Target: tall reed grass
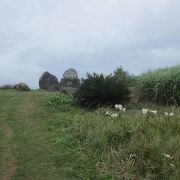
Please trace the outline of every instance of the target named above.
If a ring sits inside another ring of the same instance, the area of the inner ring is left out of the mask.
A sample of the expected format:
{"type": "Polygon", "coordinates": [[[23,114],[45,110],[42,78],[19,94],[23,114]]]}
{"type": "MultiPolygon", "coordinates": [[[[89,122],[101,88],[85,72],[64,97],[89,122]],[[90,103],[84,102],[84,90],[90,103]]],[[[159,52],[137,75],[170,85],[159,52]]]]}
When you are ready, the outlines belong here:
{"type": "Polygon", "coordinates": [[[138,86],[137,91],[138,97],[140,101],[147,101],[165,105],[180,105],[180,65],[177,65],[177,66],[169,68],[164,68],[153,71],[149,71],[145,73],[138,77],[138,86]]]}

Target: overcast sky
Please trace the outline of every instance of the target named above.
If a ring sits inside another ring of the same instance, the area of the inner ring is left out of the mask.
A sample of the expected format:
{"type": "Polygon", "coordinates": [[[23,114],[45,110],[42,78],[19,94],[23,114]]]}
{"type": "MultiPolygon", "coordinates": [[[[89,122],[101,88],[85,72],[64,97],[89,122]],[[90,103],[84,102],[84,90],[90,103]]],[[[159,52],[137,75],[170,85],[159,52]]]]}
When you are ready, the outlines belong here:
{"type": "Polygon", "coordinates": [[[48,71],[55,75],[60,79],[63,73],[67,68],[72,67],[78,71],[80,77],[85,76],[86,72],[111,73],[117,66],[122,66],[131,73],[138,74],[150,69],[152,69],[180,64],[180,0],[0,0],[0,84],[8,83],[27,82],[31,87],[38,88],[38,80],[40,76],[44,71],[48,71]]]}

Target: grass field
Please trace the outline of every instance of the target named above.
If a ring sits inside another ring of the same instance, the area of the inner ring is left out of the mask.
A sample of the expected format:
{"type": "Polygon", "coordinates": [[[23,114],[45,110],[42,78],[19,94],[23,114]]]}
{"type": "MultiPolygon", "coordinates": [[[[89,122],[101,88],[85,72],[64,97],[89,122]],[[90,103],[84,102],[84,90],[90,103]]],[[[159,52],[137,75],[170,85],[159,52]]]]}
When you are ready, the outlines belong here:
{"type": "Polygon", "coordinates": [[[80,179],[84,180],[97,179],[105,180],[118,179],[136,180],[147,179],[178,180],[180,176],[180,109],[173,107],[148,106],[149,108],[158,110],[158,115],[149,114],[144,116],[141,111],[144,105],[127,104],[127,113],[121,112],[116,119],[105,115],[106,111],[117,112],[113,109],[107,108],[101,108],[94,110],[83,109],[71,106],[66,108],[52,109],[44,105],[49,97],[54,94],[43,91],[19,92],[12,90],[0,90],[0,179],[27,180],[54,180],[65,179],[69,180],[80,179]],[[174,113],[174,116],[168,117],[164,115],[165,111],[174,113]]]}

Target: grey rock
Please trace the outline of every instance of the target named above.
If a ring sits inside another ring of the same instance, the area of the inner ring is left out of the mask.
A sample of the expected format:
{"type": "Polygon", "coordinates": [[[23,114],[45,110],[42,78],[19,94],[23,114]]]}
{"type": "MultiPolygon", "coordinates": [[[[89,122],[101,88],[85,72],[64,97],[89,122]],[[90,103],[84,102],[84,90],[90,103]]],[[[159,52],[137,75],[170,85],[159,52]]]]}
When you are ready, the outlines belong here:
{"type": "Polygon", "coordinates": [[[71,80],[76,79],[78,78],[78,74],[76,70],[72,68],[71,68],[67,70],[66,70],[63,75],[64,79],[73,79],[71,80]]]}
{"type": "Polygon", "coordinates": [[[53,85],[58,85],[59,84],[58,79],[57,77],[53,75],[48,72],[44,72],[40,78],[39,81],[39,85],[40,89],[47,89],[51,87],[53,85]]]}
{"type": "Polygon", "coordinates": [[[51,92],[55,92],[60,91],[60,85],[58,84],[54,84],[50,86],[49,86],[47,90],[51,92]]]}
{"type": "Polygon", "coordinates": [[[61,81],[61,86],[64,87],[78,88],[80,85],[80,80],[79,79],[75,79],[71,80],[73,79],[68,79],[62,78],[61,81]]]}
{"type": "Polygon", "coordinates": [[[14,89],[22,91],[30,91],[31,90],[27,84],[23,82],[21,83],[19,83],[14,86],[14,89]]]}
{"type": "Polygon", "coordinates": [[[63,75],[63,78],[62,78],[60,83],[63,88],[78,88],[80,85],[80,79],[78,79],[78,74],[76,70],[72,68],[71,68],[67,70],[66,70],[63,75]]]}

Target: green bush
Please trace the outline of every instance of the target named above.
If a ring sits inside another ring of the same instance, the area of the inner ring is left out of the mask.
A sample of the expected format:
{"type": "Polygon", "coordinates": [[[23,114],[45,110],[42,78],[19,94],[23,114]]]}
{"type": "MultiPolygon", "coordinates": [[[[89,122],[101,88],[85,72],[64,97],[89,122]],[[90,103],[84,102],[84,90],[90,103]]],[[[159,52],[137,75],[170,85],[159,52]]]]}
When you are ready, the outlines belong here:
{"type": "Polygon", "coordinates": [[[139,76],[138,81],[138,86],[137,90],[138,94],[138,97],[140,101],[145,101],[154,102],[160,104],[168,105],[172,104],[176,105],[180,105],[180,65],[170,68],[159,69],[154,71],[150,71],[139,76]]]}
{"type": "Polygon", "coordinates": [[[89,74],[87,75],[87,79],[84,80],[79,89],[75,95],[76,98],[79,104],[84,106],[93,107],[104,105],[112,104],[115,103],[119,103],[128,99],[130,94],[130,93],[127,86],[126,86],[125,82],[119,80],[114,76],[111,75],[105,76],[102,74],[99,75],[95,73],[93,75],[89,74]]]}
{"type": "Polygon", "coordinates": [[[14,87],[14,85],[10,84],[6,84],[2,86],[0,86],[0,89],[8,90],[9,89],[13,89],[14,87]]]}
{"type": "Polygon", "coordinates": [[[50,96],[46,103],[47,106],[54,109],[62,109],[64,110],[72,106],[73,102],[73,97],[69,95],[67,95],[63,93],[60,93],[50,96]]]}

